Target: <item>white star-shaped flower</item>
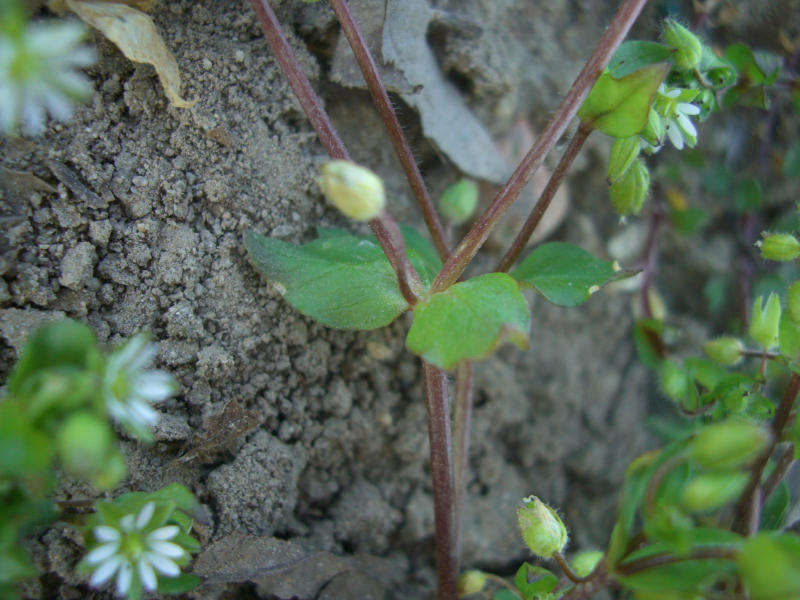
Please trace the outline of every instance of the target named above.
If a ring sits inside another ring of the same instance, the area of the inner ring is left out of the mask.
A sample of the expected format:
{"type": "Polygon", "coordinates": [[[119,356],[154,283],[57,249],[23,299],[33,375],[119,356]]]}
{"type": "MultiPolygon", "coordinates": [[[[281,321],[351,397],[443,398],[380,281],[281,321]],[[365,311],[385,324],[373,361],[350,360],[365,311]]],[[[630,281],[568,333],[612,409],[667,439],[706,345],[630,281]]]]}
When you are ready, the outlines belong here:
{"type": "Polygon", "coordinates": [[[93,64],[96,58],[92,48],[79,45],[86,31],[82,25],[72,22],[43,22],[27,24],[16,15],[3,16],[11,22],[0,33],[0,132],[12,133],[21,125],[24,132],[38,136],[44,129],[46,112],[61,121],[68,120],[72,115],[72,102],[90,96],[92,89],[91,82],[78,70],[93,64]]]}
{"type": "Polygon", "coordinates": [[[170,541],[178,535],[180,528],[174,524],[152,529],[150,522],[156,506],[152,501],[145,504],[138,514],[129,514],[120,519],[118,528],[103,524],[92,529],[94,536],[101,544],[87,554],[85,561],[95,569],[88,583],[94,587],[101,587],[116,574],[116,593],[121,596],[126,595],[130,589],[134,576],[138,577],[143,588],[148,591],[155,591],[158,585],[157,572],[166,577],[175,577],[180,574],[180,568],[175,560],[187,557],[188,553],[183,547],[170,541]]]}
{"type": "Polygon", "coordinates": [[[108,411],[112,418],[141,437],[147,439],[151,437],[150,428],[158,422],[159,414],[150,405],[164,400],[175,394],[178,389],[177,383],[171,375],[164,371],[145,371],[144,367],[154,358],[157,352],[156,345],[149,342],[147,334],[138,334],[132,338],[111,354],[108,360],[103,380],[103,394],[108,411]]]}
{"type": "Polygon", "coordinates": [[[663,84],[659,89],[660,102],[657,103],[665,120],[665,132],[670,141],[676,149],[681,150],[686,146],[693,147],[697,144],[697,129],[689,117],[697,115],[701,113],[699,106],[680,100],[696,96],[697,90],[685,90],[676,88],[667,90],[663,84]]]}

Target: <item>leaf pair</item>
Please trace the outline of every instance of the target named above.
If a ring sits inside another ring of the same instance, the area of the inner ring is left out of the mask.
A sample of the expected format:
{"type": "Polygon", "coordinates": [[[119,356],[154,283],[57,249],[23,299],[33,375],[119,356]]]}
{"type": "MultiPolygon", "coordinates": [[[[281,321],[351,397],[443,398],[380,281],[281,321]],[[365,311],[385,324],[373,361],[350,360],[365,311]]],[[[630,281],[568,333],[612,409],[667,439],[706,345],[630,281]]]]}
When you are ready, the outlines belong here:
{"type": "MultiPolygon", "coordinates": [[[[450,369],[462,361],[485,358],[506,340],[526,349],[530,317],[529,309],[520,289],[521,285],[531,287],[550,301],[560,306],[578,306],[602,285],[618,277],[611,262],[598,260],[578,247],[558,242],[542,245],[527,257],[512,274],[490,273],[454,285],[442,292],[428,295],[411,307],[401,294],[394,271],[374,238],[351,235],[339,230],[323,230],[318,239],[300,246],[251,233],[247,233],[246,244],[252,260],[294,308],[329,327],[344,329],[372,330],[387,325],[408,309],[413,309],[414,321],[407,337],[408,349],[438,367],[450,369]]],[[[426,286],[430,285],[442,266],[429,243],[411,228],[401,228],[409,258],[426,286]]]]}

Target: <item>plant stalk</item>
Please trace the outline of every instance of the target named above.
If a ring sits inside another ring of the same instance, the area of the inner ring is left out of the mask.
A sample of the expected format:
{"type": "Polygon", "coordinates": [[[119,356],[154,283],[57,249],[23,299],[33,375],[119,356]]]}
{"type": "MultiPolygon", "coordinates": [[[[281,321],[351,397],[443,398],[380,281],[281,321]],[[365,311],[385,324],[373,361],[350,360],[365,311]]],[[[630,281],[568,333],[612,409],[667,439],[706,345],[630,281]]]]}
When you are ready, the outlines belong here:
{"type": "MultiPolygon", "coordinates": [[[[349,154],[316,93],[299,65],[268,0],[250,0],[252,6],[269,46],[323,146],[332,159],[350,160],[349,154]]],[[[404,298],[413,306],[417,300],[417,294],[421,288],[420,280],[409,260],[405,248],[405,244],[394,219],[385,209],[379,216],[369,221],[370,226],[396,274],[404,298]]]]}
{"type": "Polygon", "coordinates": [[[486,240],[491,231],[510,205],[518,196],[540,165],[547,153],[552,149],[566,129],[615,51],[622,42],[648,0],[624,0],[596,48],[575,80],[555,114],[550,120],[528,153],[484,213],[473,226],[446,262],[432,285],[432,292],[441,292],[455,283],[486,240]]]}
{"type": "Polygon", "coordinates": [[[430,450],[430,465],[433,484],[437,583],[437,600],[454,600],[457,596],[457,582],[459,569],[455,525],[455,503],[453,483],[453,463],[450,412],[447,376],[444,371],[422,360],[428,422],[430,450]]]}
{"type": "Polygon", "coordinates": [[[592,130],[590,126],[581,123],[566,149],[537,202],[509,249],[495,268],[496,272],[507,272],[524,250],[531,236],[537,227],[564,179],[567,172],[592,130]]]}
{"type": "Polygon", "coordinates": [[[348,40],[366,82],[374,103],[385,126],[419,207],[438,254],[443,261],[447,259],[450,253],[450,242],[436,211],[416,162],[411,148],[405,136],[374,61],[361,32],[349,8],[347,0],[330,0],[331,5],[348,40]]]}
{"type": "Polygon", "coordinates": [[[753,465],[748,483],[737,504],[732,530],[743,535],[750,535],[757,530],[759,513],[752,509],[762,502],[762,488],[761,483],[765,469],[777,445],[780,441],[784,430],[790,420],[795,401],[800,391],[800,375],[792,374],[772,422],[772,430],[773,438],[764,451],[753,465]]]}
{"type": "Polygon", "coordinates": [[[453,412],[453,447],[455,507],[454,511],[455,521],[456,552],[460,561],[460,555],[462,536],[462,528],[466,491],[470,436],[474,386],[473,365],[472,361],[464,361],[457,367],[455,383],[455,402],[453,412]]]}

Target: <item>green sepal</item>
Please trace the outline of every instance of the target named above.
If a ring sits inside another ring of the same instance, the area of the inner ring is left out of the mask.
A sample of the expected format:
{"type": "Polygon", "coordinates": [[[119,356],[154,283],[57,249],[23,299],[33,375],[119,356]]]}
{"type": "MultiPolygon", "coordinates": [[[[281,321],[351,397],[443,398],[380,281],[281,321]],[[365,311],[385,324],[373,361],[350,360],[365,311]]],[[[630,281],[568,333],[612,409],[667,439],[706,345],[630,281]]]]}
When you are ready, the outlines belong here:
{"type": "Polygon", "coordinates": [[[511,273],[514,278],[532,288],[552,303],[560,306],[571,307],[580,305],[601,287],[614,280],[631,275],[616,270],[612,261],[597,259],[578,246],[561,242],[549,242],[538,247],[525,258],[511,273]]]}
{"type": "Polygon", "coordinates": [[[616,80],[607,70],[602,74],[595,84],[578,112],[578,116],[584,123],[613,137],[625,138],[639,133],[647,123],[651,104],[658,88],[671,68],[669,63],[659,63],[641,68],[616,80]]]}
{"type": "Polygon", "coordinates": [[[446,290],[421,301],[414,308],[413,323],[405,341],[409,350],[434,365],[448,370],[463,360],[475,360],[487,357],[503,342],[508,340],[523,349],[527,348],[527,337],[530,324],[530,315],[527,304],[520,291],[518,282],[505,273],[489,273],[464,282],[455,284],[446,290]]]}

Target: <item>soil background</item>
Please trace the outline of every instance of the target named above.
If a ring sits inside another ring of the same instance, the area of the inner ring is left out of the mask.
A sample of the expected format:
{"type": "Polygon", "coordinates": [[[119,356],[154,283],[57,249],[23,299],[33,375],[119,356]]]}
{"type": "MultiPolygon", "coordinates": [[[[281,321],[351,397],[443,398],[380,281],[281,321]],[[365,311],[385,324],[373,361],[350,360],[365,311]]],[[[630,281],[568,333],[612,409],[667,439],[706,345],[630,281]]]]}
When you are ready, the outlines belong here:
{"type": "MultiPolygon", "coordinates": [[[[318,226],[363,231],[323,203],[314,176],[326,156],[281,74],[246,1],[172,0],[157,4],[152,15],[182,71],[184,97],[198,101],[190,110],[170,107],[151,66],[133,64],[97,32],[90,34],[100,60],[90,72],[96,93],[69,124],[52,124],[41,139],[0,140],[0,162],[5,169],[36,175],[46,186],[8,177],[3,187],[2,276],[0,283],[0,369],[8,372],[27,333],[42,323],[66,316],[90,323],[102,342],[111,346],[144,329],[160,344],[156,365],[173,373],[183,386],[179,396],[158,406],[163,415],[152,446],[122,440],[130,474],[118,491],[154,490],[173,480],[190,487],[205,505],[208,521],[197,526],[204,549],[195,565],[210,582],[188,595],[193,598],[427,598],[434,587],[432,502],[425,412],[418,361],[403,350],[408,314],[386,329],[363,333],[329,330],[296,313],[248,261],[242,237],[250,229],[293,242],[312,240],[318,226]],[[257,416],[258,427],[210,457],[180,461],[189,440],[231,401],[257,416]]],[[[622,290],[607,290],[577,309],[560,309],[534,297],[530,351],[505,348],[478,366],[463,550],[465,566],[508,572],[528,556],[516,530],[515,505],[532,492],[559,509],[571,532],[571,550],[605,547],[625,464],[655,441],[642,425],[657,395],[631,344],[632,298],[622,290]]],[[[497,140],[505,137],[520,121],[541,128],[594,46],[618,3],[614,1],[441,0],[433,4],[443,17],[431,27],[427,38],[447,79],[456,84],[466,104],[497,140]]],[[[334,84],[329,71],[339,32],[329,6],[285,0],[273,3],[304,69],[323,98],[353,157],[386,178],[392,212],[402,223],[421,223],[388,139],[365,91],[334,84]]],[[[552,235],[607,257],[611,238],[634,263],[643,224],[620,224],[607,207],[604,165],[607,141],[596,139],[583,152],[569,180],[571,213],[552,235]]],[[[81,555],[80,537],[58,526],[29,542],[45,575],[24,589],[30,598],[101,598],[70,571],[81,555]]],[[[398,108],[434,198],[460,173],[422,134],[417,114],[397,97],[398,108]]],[[[64,481],[58,499],[95,498],[98,491],[64,481]]],[[[659,7],[649,7],[638,35],[652,39],[659,7]]],[[[490,251],[483,266],[498,260],[490,251]]]]}

